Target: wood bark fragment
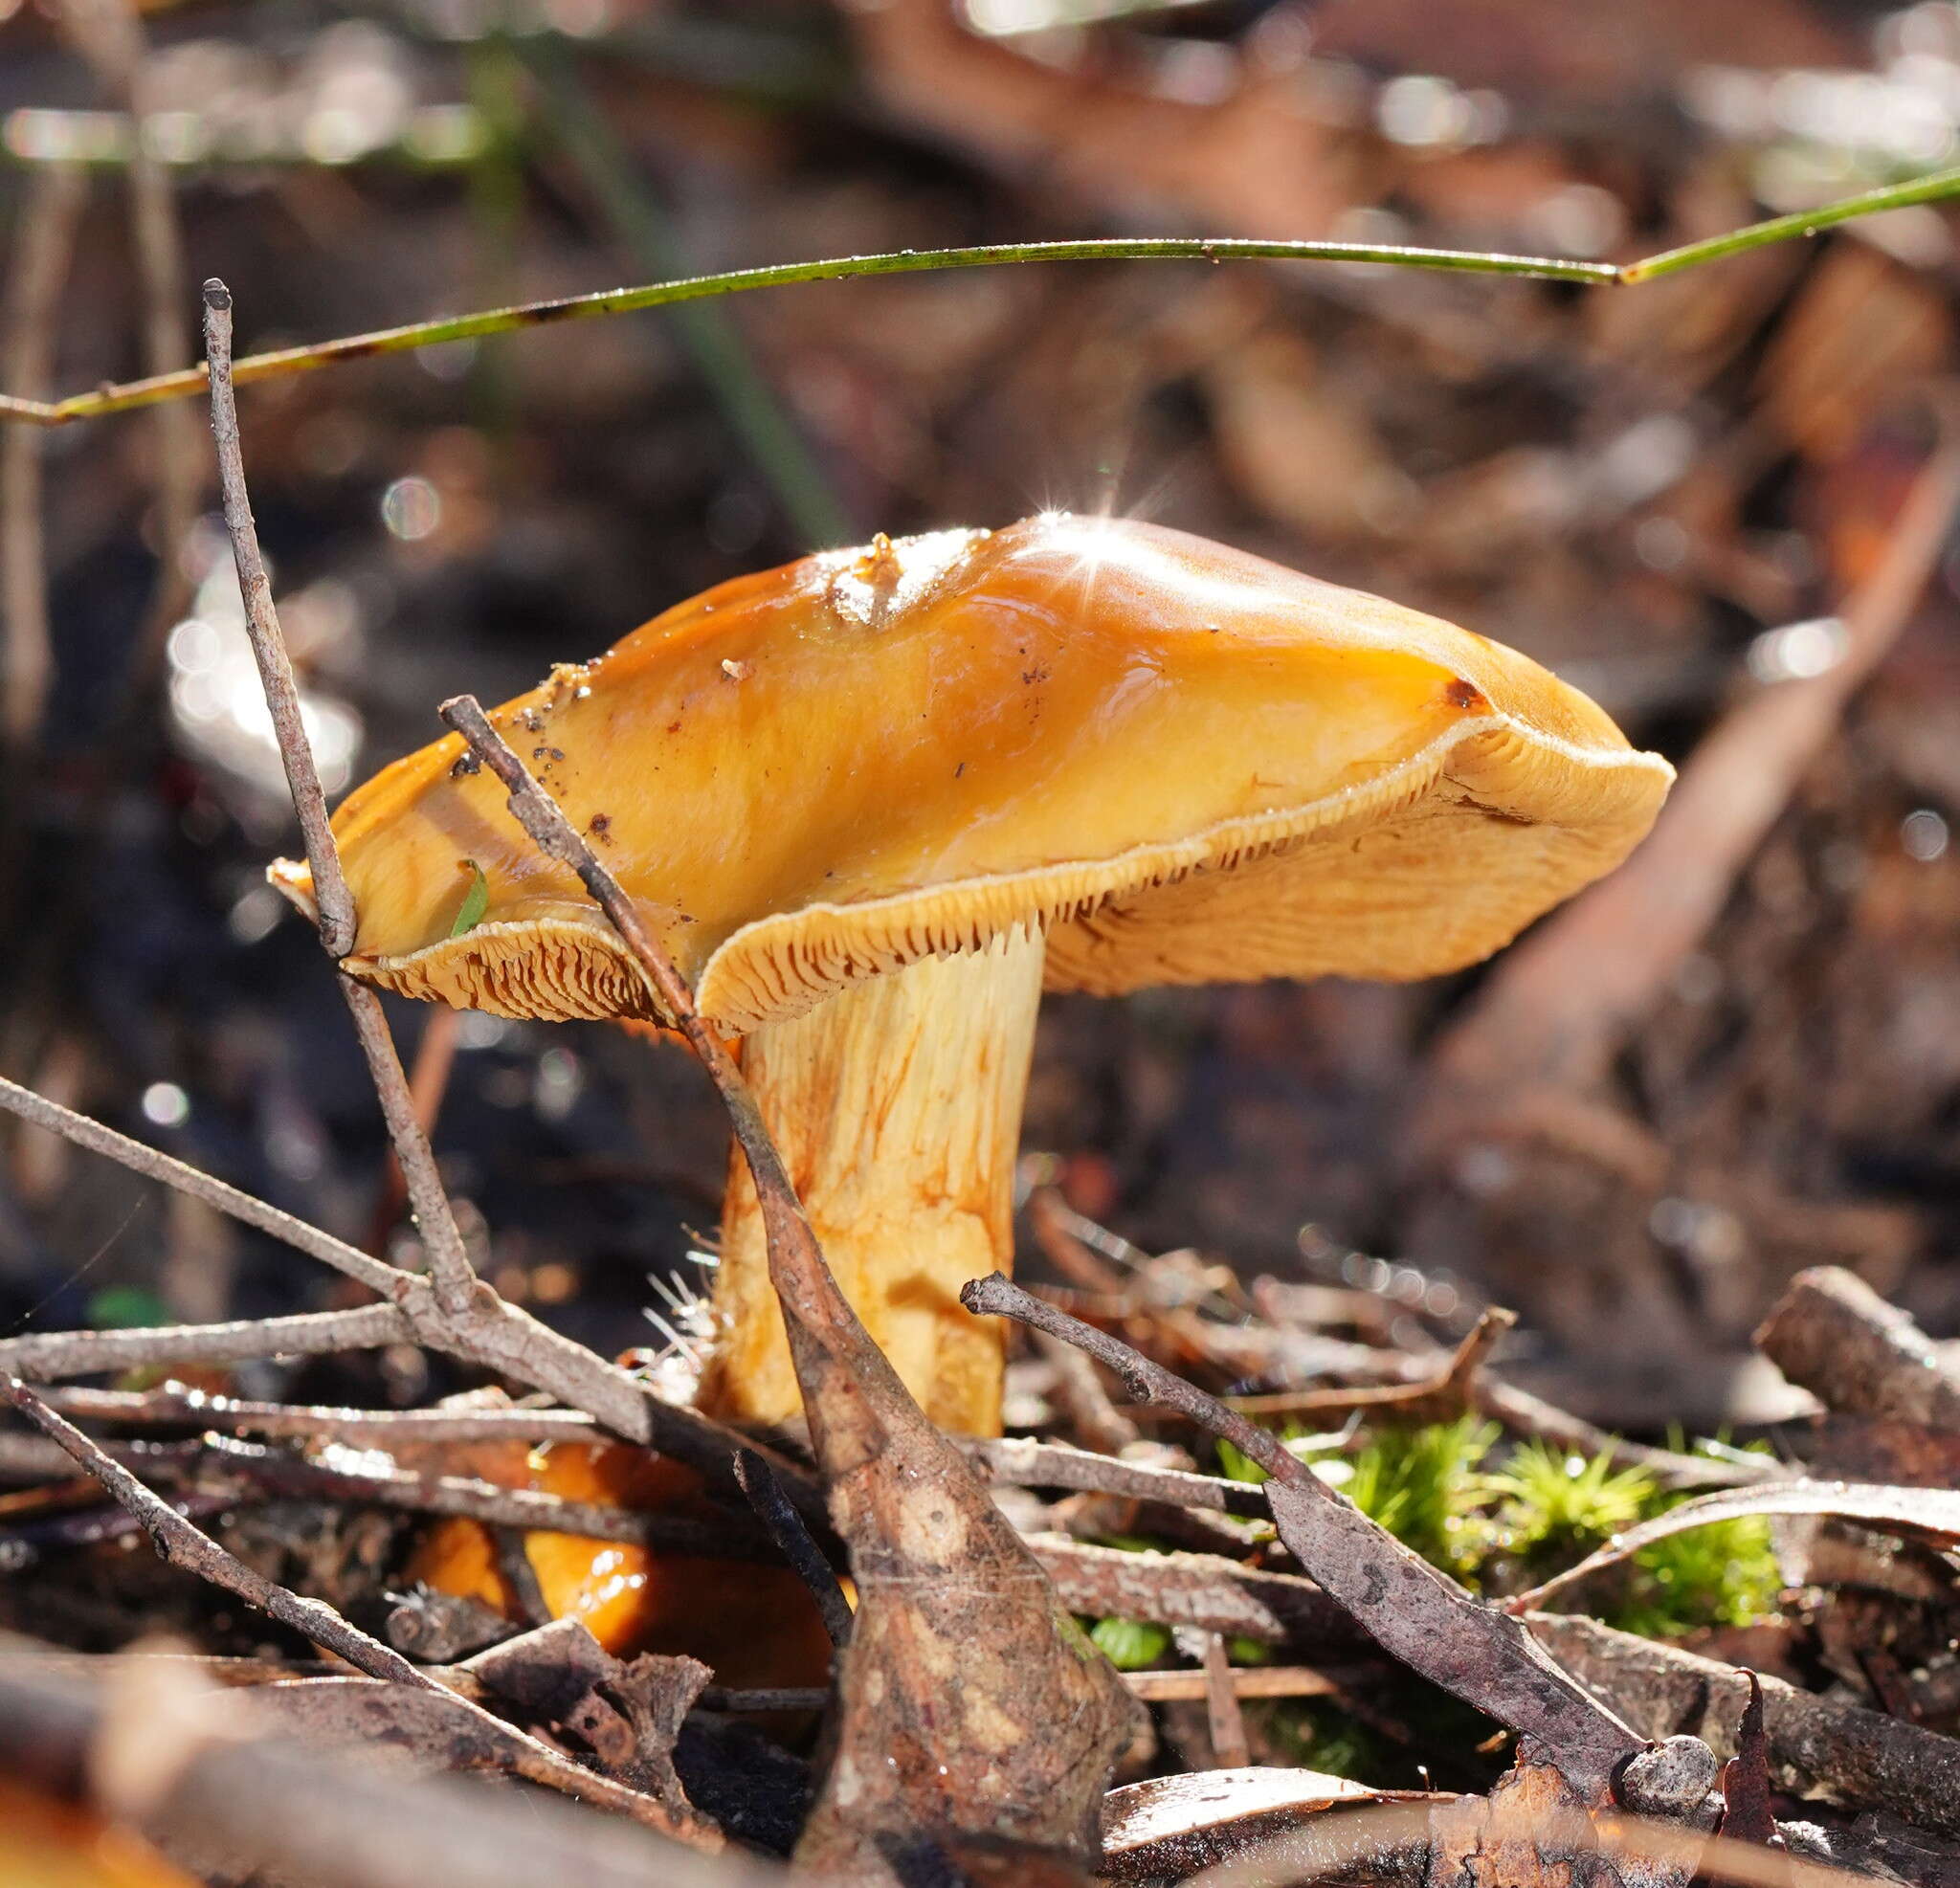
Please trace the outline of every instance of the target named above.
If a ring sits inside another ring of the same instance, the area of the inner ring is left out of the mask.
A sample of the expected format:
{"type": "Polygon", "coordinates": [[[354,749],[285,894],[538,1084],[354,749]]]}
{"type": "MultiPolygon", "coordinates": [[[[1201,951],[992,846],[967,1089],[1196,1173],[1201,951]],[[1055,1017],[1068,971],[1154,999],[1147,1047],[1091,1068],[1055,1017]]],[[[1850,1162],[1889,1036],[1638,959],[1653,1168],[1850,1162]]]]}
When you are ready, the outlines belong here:
{"type": "MultiPolygon", "coordinates": [[[[1940,1835],[1960,1835],[1959,1742],[1913,1724],[1766,1677],[1762,1681],[1771,1776],[1780,1789],[1851,1810],[1881,1810],[1940,1835]]],[[[1669,1646],[1615,1631],[1587,1618],[1540,1613],[1531,1622],[1540,1640],[1570,1670],[1649,1738],[1683,1732],[1700,1737],[1721,1755],[1733,1755],[1748,1693],[1748,1676],[1737,1669],[1669,1646]]]]}
{"type": "Polygon", "coordinates": [[[1725,1807],[1719,1832],[1729,1838],[1772,1847],[1782,1847],[1771,1799],[1771,1783],[1762,1685],[1756,1674],[1745,1671],[1750,1694],[1739,1723],[1737,1754],[1725,1765],[1718,1780],[1725,1807]]]}
{"type": "MultiPolygon", "coordinates": [[[[471,1778],[412,1779],[344,1761],[280,1736],[219,1736],[206,1740],[174,1775],[168,1796],[144,1819],[144,1832],[185,1864],[231,1874],[259,1873],[300,1888],[430,1888],[430,1883],[465,1879],[475,1888],[537,1888],[546,1882],[577,1883],[579,1888],[779,1888],[782,1871],[732,1853],[710,1856],[660,1839],[631,1822],[533,1795],[521,1800],[471,1778]]],[[[108,1707],[99,1677],[78,1674],[92,1661],[23,1655],[39,1650],[20,1641],[0,1641],[0,1769],[78,1803],[91,1800],[90,1755],[108,1707]]]]}
{"type": "Polygon", "coordinates": [[[776,1545],[808,1588],[817,1606],[833,1646],[841,1648],[849,1642],[853,1622],[852,1610],[835,1574],[768,1465],[752,1451],[743,1451],[735,1460],[736,1478],[776,1545]]]}
{"type": "Polygon", "coordinates": [[[1435,1812],[1425,1888],[1616,1888],[1616,1876],[1596,1849],[1586,1803],[1553,1766],[1534,1756],[1530,1745],[1486,1797],[1465,1797],[1435,1812]]]}
{"type": "Polygon", "coordinates": [[[1809,1390],[1834,1411],[1917,1424],[1940,1432],[1960,1433],[1960,1377],[1905,1312],[1892,1305],[1854,1274],[1839,1267],[1819,1267],[1798,1274],[1756,1332],[1755,1344],[1793,1383],[1809,1390]]]}
{"type": "Polygon", "coordinates": [[[1363,1641],[1343,1609],[1311,1581],[1296,1575],[1248,1568],[1223,1557],[1188,1553],[1137,1553],[1070,1542],[1052,1536],[1033,1536],[1027,1544],[1070,1610],[1097,1616],[1112,1615],[1250,1637],[1266,1644],[1289,1644],[1305,1651],[1350,1650],[1363,1641]]]}

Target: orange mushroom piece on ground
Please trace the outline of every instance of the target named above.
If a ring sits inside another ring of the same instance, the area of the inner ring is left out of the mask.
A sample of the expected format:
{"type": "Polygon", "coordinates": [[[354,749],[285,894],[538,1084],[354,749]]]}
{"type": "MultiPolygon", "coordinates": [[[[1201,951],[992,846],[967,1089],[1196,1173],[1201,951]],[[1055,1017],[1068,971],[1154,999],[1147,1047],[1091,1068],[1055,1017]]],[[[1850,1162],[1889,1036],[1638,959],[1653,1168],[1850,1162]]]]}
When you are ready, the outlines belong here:
{"type": "MultiPolygon", "coordinates": [[[[523,1536],[522,1550],[546,1609],[553,1618],[576,1617],[613,1654],[685,1654],[710,1664],[720,1685],[734,1687],[823,1683],[828,1677],[831,1649],[823,1622],[798,1576],[788,1567],[670,1553],[546,1530],[530,1530],[523,1536]]],[[[442,1466],[506,1487],[553,1494],[567,1500],[715,1521],[719,1510],[702,1495],[700,1477],[687,1467],[624,1443],[559,1443],[534,1450],[520,1442],[496,1442],[445,1453],[442,1466]]],[[[434,1523],[415,1546],[406,1575],[446,1593],[475,1599],[516,1621],[525,1615],[488,1530],[474,1521],[453,1518],[434,1523]]]]}
{"type": "MultiPolygon", "coordinates": [[[[1011,1181],[1039,993],[1327,974],[1414,980],[1473,964],[1623,857],[1651,826],[1673,774],[1660,757],[1635,751],[1594,703],[1525,656],[1450,624],[1195,537],[1142,523],[1045,514],[995,531],[959,530],[820,555],[711,589],[491,716],[641,908],[716,1027],[744,1040],[744,1065],[843,1290],[930,1416],[956,1433],[999,1432],[1003,1335],[958,1304],[963,1281],[1012,1263],[1011,1181]]],[[[571,873],[535,849],[507,811],[502,789],[453,735],[390,766],[345,800],[333,821],[360,920],[348,970],[390,989],[515,1017],[665,1020],[644,977],[571,873]]],[[[719,1331],[699,1399],[715,1415],[771,1426],[801,1411],[751,1187],[740,1158],[731,1163],[715,1299],[719,1331]]],[[[311,894],[304,868],[280,864],[274,878],[302,905],[311,894]]]]}
{"type": "Polygon", "coordinates": [[[24,1779],[0,1777],[0,1880],[10,1888],[199,1888],[198,1882],[167,1862],[134,1831],[110,1823],[92,1811],[56,1799],[24,1779]]]}

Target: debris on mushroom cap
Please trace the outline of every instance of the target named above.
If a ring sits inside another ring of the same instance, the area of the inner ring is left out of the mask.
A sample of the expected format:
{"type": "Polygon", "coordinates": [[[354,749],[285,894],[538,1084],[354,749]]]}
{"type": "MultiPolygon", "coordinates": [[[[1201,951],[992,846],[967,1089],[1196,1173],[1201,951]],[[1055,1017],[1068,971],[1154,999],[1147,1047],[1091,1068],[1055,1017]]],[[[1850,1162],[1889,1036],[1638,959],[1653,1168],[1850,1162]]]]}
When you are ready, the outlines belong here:
{"type": "MultiPolygon", "coordinates": [[[[1047,930],[1047,987],[1113,993],[1148,985],[1330,974],[1414,979],[1473,963],[1623,857],[1651,826],[1673,774],[1663,759],[1634,751],[1595,704],[1523,655],[1444,622],[1187,534],[1141,523],[1045,514],[994,532],[956,531],[822,555],[721,586],[660,615],[567,683],[564,673],[491,717],[546,757],[536,770],[578,828],[605,833],[607,863],[665,940],[708,1017],[734,1033],[799,1012],[856,980],[937,953],[973,948],[1018,923],[1047,930]]],[[[348,968],[392,989],[520,1017],[658,1016],[651,991],[572,875],[528,843],[489,774],[459,771],[454,736],[390,766],[345,800],[333,821],[361,921],[348,968]],[[454,937],[469,860],[485,876],[483,919],[454,937]]],[[[311,891],[303,868],[278,866],[274,881],[301,903],[311,891]]]]}

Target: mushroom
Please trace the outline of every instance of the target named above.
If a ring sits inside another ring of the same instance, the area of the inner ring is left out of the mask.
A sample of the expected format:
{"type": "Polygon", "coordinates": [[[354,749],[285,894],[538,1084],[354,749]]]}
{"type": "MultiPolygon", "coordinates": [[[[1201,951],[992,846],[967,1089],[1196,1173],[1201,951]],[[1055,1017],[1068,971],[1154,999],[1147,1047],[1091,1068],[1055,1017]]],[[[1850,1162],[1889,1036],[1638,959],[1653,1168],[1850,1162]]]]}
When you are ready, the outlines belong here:
{"type": "MultiPolygon", "coordinates": [[[[1011,1181],[1039,993],[1326,974],[1414,980],[1472,964],[1623,857],[1649,829],[1673,776],[1663,759],[1635,751],[1594,703],[1519,654],[1441,621],[1171,529],[1049,513],[996,531],[959,530],[814,556],[682,602],[589,666],[568,667],[492,716],[662,935],[708,1019],[744,1042],[744,1064],[844,1291],[930,1415],[957,1433],[998,1433],[1003,1338],[958,1305],[962,1281],[1011,1263],[1011,1181]]],[[[348,970],[390,989],[514,1017],[664,1020],[644,979],[571,874],[534,849],[505,811],[502,791],[452,736],[390,766],[345,800],[334,823],[360,919],[348,970]]],[[[801,1410],[747,1172],[732,1162],[716,1293],[720,1330],[700,1400],[719,1416],[775,1425],[801,1410]]],[[[305,869],[280,863],[275,881],[306,904],[305,869]]]]}

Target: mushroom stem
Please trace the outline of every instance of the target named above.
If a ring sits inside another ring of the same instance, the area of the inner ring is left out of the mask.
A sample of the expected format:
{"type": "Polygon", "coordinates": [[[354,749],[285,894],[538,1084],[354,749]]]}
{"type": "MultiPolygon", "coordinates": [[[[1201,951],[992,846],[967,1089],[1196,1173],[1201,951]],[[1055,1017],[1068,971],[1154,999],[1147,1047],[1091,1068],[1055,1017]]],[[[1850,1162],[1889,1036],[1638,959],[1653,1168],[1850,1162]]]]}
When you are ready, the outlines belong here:
{"type": "MultiPolygon", "coordinates": [[[[965,1281],[1012,1265],[1012,1183],[1046,951],[1042,935],[1015,928],[979,951],[924,960],[901,971],[863,981],[803,1015],[757,1030],[744,1040],[743,1067],[840,1287],[926,1414],[945,1430],[977,1436],[1000,1433],[1004,1347],[999,1324],[969,1315],[958,1299],[965,1281]]],[[[768,1425],[793,1420],[803,1408],[768,1265],[761,1211],[741,1154],[732,1155],[714,1301],[720,1332],[697,1402],[720,1418],[768,1425]]]]}

